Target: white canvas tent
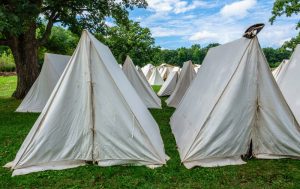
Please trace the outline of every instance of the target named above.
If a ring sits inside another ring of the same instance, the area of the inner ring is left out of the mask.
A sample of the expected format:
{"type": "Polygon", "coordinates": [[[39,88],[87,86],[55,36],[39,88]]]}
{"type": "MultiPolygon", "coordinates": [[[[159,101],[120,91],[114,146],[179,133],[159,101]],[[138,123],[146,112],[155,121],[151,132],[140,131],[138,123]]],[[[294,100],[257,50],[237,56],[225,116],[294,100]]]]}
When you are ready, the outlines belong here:
{"type": "Polygon", "coordinates": [[[158,93],[158,96],[168,96],[172,94],[176,86],[176,85],[178,78],[178,71],[172,71],[169,75],[167,79],[164,83],[160,89],[158,93]]]}
{"type": "Polygon", "coordinates": [[[160,75],[157,68],[153,68],[152,74],[148,81],[149,81],[150,85],[161,85],[165,82],[164,81],[160,75]]]}
{"type": "Polygon", "coordinates": [[[166,101],[167,105],[171,107],[175,107],[175,109],[180,102],[186,91],[187,90],[194,79],[196,75],[196,73],[194,69],[194,67],[191,61],[186,61],[188,62],[185,62],[180,73],[176,86],[172,94],[166,101]]]}
{"type": "Polygon", "coordinates": [[[287,102],[294,114],[299,124],[300,122],[300,45],[297,45],[289,61],[282,66],[281,70],[277,76],[276,75],[276,80],[287,102]]]}
{"type": "Polygon", "coordinates": [[[201,66],[201,65],[198,64],[194,64],[194,69],[196,73],[197,73],[201,66]]]}
{"type": "Polygon", "coordinates": [[[120,68],[108,47],[99,42],[96,38],[86,31],[84,31],[76,50],[57,84],[46,105],[18,152],[14,161],[6,165],[14,170],[13,175],[17,175],[46,170],[57,170],[70,168],[84,165],[87,161],[91,161],[101,166],[108,166],[124,164],[137,165],[145,165],[151,167],[161,166],[166,163],[167,156],[165,154],[163,144],[158,126],[146,107],[120,68]]]}
{"type": "Polygon", "coordinates": [[[152,75],[152,71],[154,67],[152,64],[149,64],[145,65],[142,69],[142,70],[144,74],[147,79],[148,81],[151,76],[152,75]]]}
{"type": "Polygon", "coordinates": [[[161,101],[152,89],[148,82],[143,79],[138,72],[135,67],[130,57],[128,55],[123,65],[123,71],[132,85],[143,101],[148,108],[161,108],[161,101]]]}
{"type": "Polygon", "coordinates": [[[252,142],[252,156],[259,159],[300,158],[300,128],[279,89],[271,73],[266,60],[260,47],[257,37],[252,39],[244,38],[210,49],[197,76],[171,118],[170,124],[175,137],[182,163],[188,168],[196,166],[211,167],[215,166],[236,165],[245,163],[240,157],[248,153],[252,142]]]}
{"type": "Polygon", "coordinates": [[[64,70],[67,64],[70,59],[70,56],[61,55],[48,53],[45,53],[43,66],[42,67],[40,74],[25,97],[22,102],[17,109],[16,112],[40,112],[42,111],[54,88],[56,84],[64,70]]]}
{"type": "Polygon", "coordinates": [[[173,70],[174,66],[164,63],[159,66],[157,68],[163,80],[166,80],[170,72],[173,70]]]}
{"type": "Polygon", "coordinates": [[[272,73],[276,81],[280,76],[280,75],[286,72],[286,70],[289,60],[283,60],[279,66],[274,70],[273,69],[272,73]]]}

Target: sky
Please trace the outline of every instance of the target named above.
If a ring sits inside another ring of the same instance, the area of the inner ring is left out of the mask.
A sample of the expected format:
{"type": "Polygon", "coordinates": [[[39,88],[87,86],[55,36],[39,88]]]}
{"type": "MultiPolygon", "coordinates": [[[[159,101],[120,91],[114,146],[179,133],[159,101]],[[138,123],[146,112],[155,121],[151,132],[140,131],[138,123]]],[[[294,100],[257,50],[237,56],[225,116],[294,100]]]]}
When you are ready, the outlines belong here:
{"type": "Polygon", "coordinates": [[[175,49],[181,47],[189,47],[194,44],[199,44],[204,47],[210,43],[218,43],[223,44],[239,38],[243,35],[244,31],[250,26],[257,23],[265,23],[266,25],[259,35],[260,42],[262,47],[279,47],[286,41],[297,35],[296,24],[300,18],[297,14],[289,18],[283,16],[277,19],[273,25],[270,25],[269,20],[273,6],[274,0],[147,0],[148,4],[147,9],[135,9],[129,13],[130,19],[139,22],[142,27],[148,27],[151,31],[152,35],[155,39],[156,45],[160,46],[164,49],[175,49]]]}

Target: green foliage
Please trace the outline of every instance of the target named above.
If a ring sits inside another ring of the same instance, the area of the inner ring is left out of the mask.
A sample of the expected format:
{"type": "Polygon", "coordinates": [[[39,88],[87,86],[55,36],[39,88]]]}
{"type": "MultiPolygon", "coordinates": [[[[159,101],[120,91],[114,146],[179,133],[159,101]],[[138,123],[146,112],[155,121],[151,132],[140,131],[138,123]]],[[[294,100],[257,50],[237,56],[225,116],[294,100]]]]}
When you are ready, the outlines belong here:
{"type": "Polygon", "coordinates": [[[164,167],[154,169],[150,169],[143,166],[138,167],[124,166],[102,167],[91,165],[65,170],[39,172],[21,176],[11,177],[12,171],[1,167],[13,159],[29,131],[39,115],[32,113],[18,113],[14,112],[21,102],[10,97],[16,86],[17,77],[0,77],[0,166],[0,188],[59,188],[63,189],[72,188],[145,188],[160,188],[164,189],[175,188],[228,188],[232,189],[237,188],[298,188],[300,185],[300,161],[290,159],[268,160],[258,160],[252,159],[247,161],[247,164],[238,166],[230,166],[210,168],[195,168],[188,170],[181,164],[174,137],[171,131],[169,123],[170,118],[174,111],[174,108],[167,107],[164,101],[167,98],[162,98],[162,102],[163,108],[150,110],[153,116],[159,125],[166,152],[171,158],[164,167]]]}
{"type": "MultiPolygon", "coordinates": [[[[274,3],[272,12],[272,16],[270,19],[271,24],[273,24],[277,17],[284,15],[288,17],[290,17],[295,14],[296,15],[298,15],[300,11],[300,4],[299,0],[276,0],[274,3]]],[[[298,29],[300,26],[300,21],[298,21],[297,26],[298,29]]]]}
{"type": "Polygon", "coordinates": [[[298,35],[290,40],[290,41],[285,42],[282,47],[282,48],[286,49],[290,49],[290,50],[294,51],[294,50],[299,43],[300,45],[300,33],[298,33],[298,35]]]}
{"type": "Polygon", "coordinates": [[[97,37],[101,41],[105,43],[109,46],[117,60],[121,65],[125,60],[126,56],[129,55],[133,60],[136,65],[142,66],[148,63],[153,61],[153,52],[155,51],[154,42],[155,44],[154,38],[152,38],[150,30],[146,28],[141,27],[138,22],[132,21],[128,19],[126,23],[115,23],[115,26],[108,27],[105,35],[98,33],[97,37]]]}
{"type": "Polygon", "coordinates": [[[273,49],[275,48],[263,48],[263,51],[268,62],[271,68],[277,67],[284,59],[289,59],[291,55],[292,52],[287,50],[283,48],[273,49]]]}
{"type": "Polygon", "coordinates": [[[208,52],[209,48],[211,48],[220,45],[216,43],[213,43],[203,48],[198,44],[193,45],[189,48],[183,47],[173,50],[166,49],[164,50],[159,50],[155,52],[155,60],[156,64],[160,64],[163,62],[170,64],[181,66],[186,61],[191,60],[195,64],[201,64],[205,57],[207,52],[208,52]]]}
{"type": "Polygon", "coordinates": [[[79,41],[79,39],[78,35],[76,35],[69,30],[65,29],[64,28],[55,26],[55,27],[52,28],[52,31],[48,41],[42,46],[47,49],[47,52],[58,54],[68,55],[72,55],[79,41]]]}
{"type": "Polygon", "coordinates": [[[51,0],[36,1],[28,0],[11,0],[7,1],[1,2],[0,7],[0,33],[5,34],[6,37],[13,35],[18,36],[26,32],[31,27],[37,27],[43,24],[44,21],[50,22],[50,28],[54,22],[59,22],[64,26],[68,26],[72,32],[80,33],[84,29],[89,29],[92,31],[102,31],[105,25],[105,21],[106,17],[112,17],[119,21],[126,20],[128,16],[127,10],[136,6],[140,8],[144,8],[148,5],[145,0],[122,0],[118,1],[104,0],[67,0],[63,1],[51,0]]]}
{"type": "Polygon", "coordinates": [[[0,72],[11,72],[15,71],[16,68],[14,63],[14,59],[12,54],[10,50],[7,50],[3,51],[0,55],[0,72]]]}

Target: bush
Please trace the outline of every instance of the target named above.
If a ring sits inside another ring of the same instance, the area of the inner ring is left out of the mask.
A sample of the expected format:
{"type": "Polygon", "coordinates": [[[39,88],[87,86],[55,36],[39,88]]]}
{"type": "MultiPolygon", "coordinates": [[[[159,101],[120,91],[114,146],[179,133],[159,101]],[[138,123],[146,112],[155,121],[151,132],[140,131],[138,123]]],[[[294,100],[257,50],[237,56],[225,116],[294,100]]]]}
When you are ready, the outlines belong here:
{"type": "Polygon", "coordinates": [[[16,71],[16,69],[13,56],[10,50],[6,51],[4,51],[0,56],[0,72],[12,72],[16,71]]]}

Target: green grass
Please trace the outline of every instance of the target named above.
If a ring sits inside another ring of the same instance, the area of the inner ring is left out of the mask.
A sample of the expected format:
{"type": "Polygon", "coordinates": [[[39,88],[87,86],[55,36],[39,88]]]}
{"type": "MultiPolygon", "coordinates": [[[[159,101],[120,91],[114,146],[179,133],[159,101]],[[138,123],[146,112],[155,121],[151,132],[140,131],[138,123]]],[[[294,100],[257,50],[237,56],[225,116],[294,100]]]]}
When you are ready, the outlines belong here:
{"type": "MultiPolygon", "coordinates": [[[[90,165],[77,168],[58,171],[48,171],[29,174],[15,177],[11,177],[11,171],[7,169],[0,167],[0,188],[86,188],[252,188],[300,188],[300,161],[287,159],[285,160],[249,160],[246,165],[238,166],[230,166],[214,168],[196,168],[189,170],[182,165],[176,148],[176,144],[169,125],[169,119],[175,109],[171,108],[167,108],[163,100],[163,109],[159,110],[150,110],[160,127],[165,146],[166,152],[171,158],[165,166],[153,170],[145,167],[127,167],[123,166],[105,167],[101,167],[90,165]]],[[[16,77],[0,77],[0,164],[1,166],[14,159],[15,155],[24,139],[37,118],[39,114],[19,113],[14,112],[20,102],[11,98],[10,97],[16,85],[16,77]]],[[[156,91],[160,87],[155,87],[156,91]]]]}

